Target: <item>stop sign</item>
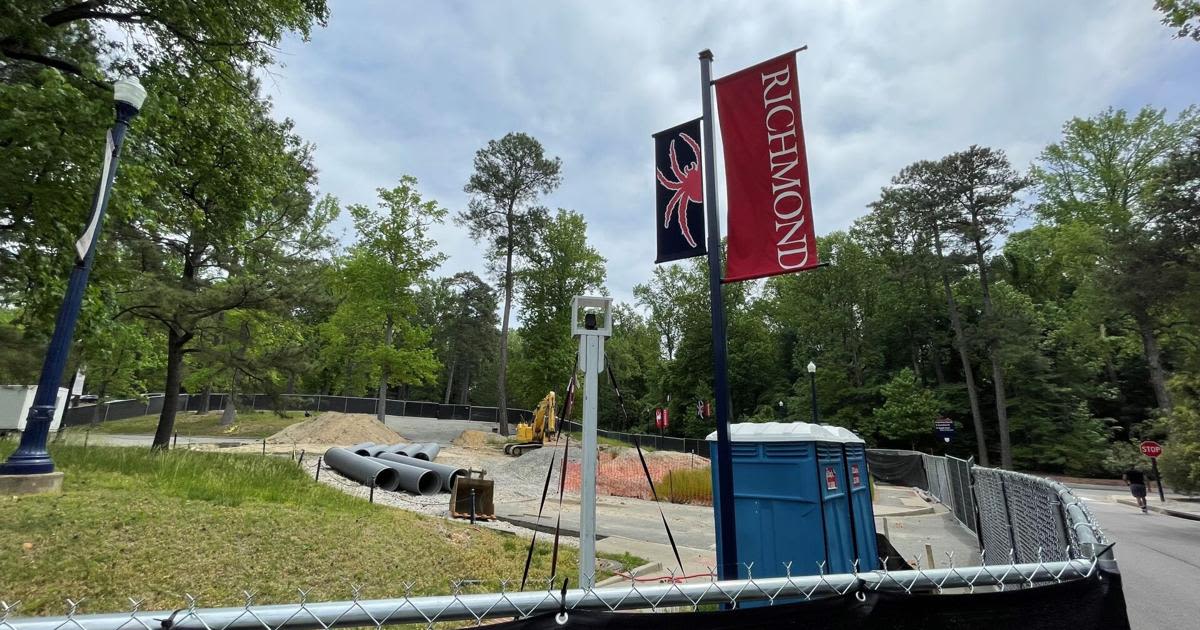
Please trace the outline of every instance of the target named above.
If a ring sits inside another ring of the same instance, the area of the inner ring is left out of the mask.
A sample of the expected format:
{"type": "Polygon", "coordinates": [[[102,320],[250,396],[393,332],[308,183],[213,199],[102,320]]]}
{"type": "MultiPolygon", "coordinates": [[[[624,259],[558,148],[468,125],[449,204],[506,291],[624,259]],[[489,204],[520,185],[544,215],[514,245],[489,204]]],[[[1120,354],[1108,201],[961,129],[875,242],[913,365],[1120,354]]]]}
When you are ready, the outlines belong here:
{"type": "Polygon", "coordinates": [[[1160,444],[1154,441],[1145,441],[1140,444],[1140,451],[1145,455],[1152,458],[1156,458],[1160,456],[1163,450],[1160,444]]]}

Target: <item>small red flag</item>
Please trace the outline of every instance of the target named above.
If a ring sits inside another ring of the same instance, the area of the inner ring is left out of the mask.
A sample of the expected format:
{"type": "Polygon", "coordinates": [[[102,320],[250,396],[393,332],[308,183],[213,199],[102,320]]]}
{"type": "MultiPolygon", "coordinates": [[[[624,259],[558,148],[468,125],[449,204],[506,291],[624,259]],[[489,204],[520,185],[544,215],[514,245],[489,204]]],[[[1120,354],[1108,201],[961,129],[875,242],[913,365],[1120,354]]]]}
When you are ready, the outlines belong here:
{"type": "Polygon", "coordinates": [[[795,52],[783,55],[715,81],[723,144],[728,200],[728,226],[726,282],[758,278],[818,267],[819,261],[812,219],[811,197],[796,72],[795,52]]]}

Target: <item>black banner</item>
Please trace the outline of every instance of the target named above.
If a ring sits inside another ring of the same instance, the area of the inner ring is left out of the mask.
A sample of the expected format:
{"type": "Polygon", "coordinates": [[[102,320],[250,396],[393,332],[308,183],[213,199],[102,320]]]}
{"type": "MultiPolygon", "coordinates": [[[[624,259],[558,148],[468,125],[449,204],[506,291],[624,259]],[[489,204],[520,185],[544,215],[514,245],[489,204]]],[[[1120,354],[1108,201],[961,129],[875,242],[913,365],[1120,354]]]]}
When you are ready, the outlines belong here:
{"type": "Polygon", "coordinates": [[[867,458],[871,476],[880,481],[904,486],[917,487],[923,490],[929,490],[928,483],[921,454],[916,452],[881,449],[867,449],[867,458]]]}
{"type": "Polygon", "coordinates": [[[695,119],[654,135],[656,172],[656,200],[657,264],[706,254],[703,166],[701,146],[701,119],[695,119]]]}

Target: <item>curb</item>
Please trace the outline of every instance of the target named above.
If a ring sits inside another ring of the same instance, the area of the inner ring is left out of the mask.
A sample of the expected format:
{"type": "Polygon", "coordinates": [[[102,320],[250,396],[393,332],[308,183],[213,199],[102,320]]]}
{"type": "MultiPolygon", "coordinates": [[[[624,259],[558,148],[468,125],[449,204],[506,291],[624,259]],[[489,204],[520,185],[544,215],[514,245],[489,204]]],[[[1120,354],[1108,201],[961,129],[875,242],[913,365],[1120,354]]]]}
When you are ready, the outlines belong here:
{"type": "MultiPolygon", "coordinates": [[[[1200,521],[1200,513],[1189,512],[1153,505],[1148,502],[1148,510],[1162,514],[1194,521],[1200,521]]],[[[1136,501],[1128,499],[1121,498],[1116,500],[1117,503],[1133,507],[1137,507],[1136,501]]]]}
{"type": "MultiPolygon", "coordinates": [[[[633,577],[639,577],[651,572],[661,570],[662,566],[660,562],[649,562],[633,569],[629,575],[633,577]]],[[[596,584],[595,587],[604,587],[628,581],[628,578],[620,575],[615,575],[596,584]]]]}
{"type": "Polygon", "coordinates": [[[898,512],[894,512],[883,514],[879,513],[875,513],[875,518],[897,518],[919,516],[930,515],[936,512],[935,508],[932,506],[924,506],[926,507],[913,508],[906,511],[898,512]]]}

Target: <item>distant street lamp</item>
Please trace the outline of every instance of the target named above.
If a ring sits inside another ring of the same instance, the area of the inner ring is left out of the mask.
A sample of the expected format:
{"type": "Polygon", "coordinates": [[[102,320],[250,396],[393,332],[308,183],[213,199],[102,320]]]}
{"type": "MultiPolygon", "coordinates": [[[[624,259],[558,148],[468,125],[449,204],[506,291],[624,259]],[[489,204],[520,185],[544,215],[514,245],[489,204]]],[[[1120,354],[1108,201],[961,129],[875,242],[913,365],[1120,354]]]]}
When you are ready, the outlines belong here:
{"type": "Polygon", "coordinates": [[[43,363],[36,394],[18,447],[0,468],[0,475],[33,475],[53,473],[54,465],[46,449],[48,433],[54,416],[58,389],[69,354],[74,331],[95,253],[95,247],[117,170],[118,160],[126,132],[142,106],[146,93],[136,78],[119,79],[114,85],[116,121],[108,133],[99,187],[93,200],[89,221],[82,235],[75,243],[76,259],[43,363]]]}
{"type": "Polygon", "coordinates": [[[784,401],[781,399],[778,403],[778,412],[777,414],[780,420],[786,419],[786,413],[784,401]]]}
{"type": "Polygon", "coordinates": [[[810,384],[812,408],[812,424],[818,424],[818,412],[817,393],[815,381],[816,366],[814,362],[810,361],[807,365],[807,370],[810,377],[810,384]]]}

